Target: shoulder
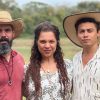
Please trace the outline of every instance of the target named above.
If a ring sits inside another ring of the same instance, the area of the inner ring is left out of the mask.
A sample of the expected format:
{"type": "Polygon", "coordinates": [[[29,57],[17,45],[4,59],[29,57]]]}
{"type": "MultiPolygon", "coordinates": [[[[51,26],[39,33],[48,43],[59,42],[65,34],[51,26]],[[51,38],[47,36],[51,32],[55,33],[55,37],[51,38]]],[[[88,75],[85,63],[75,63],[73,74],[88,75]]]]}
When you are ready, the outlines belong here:
{"type": "Polygon", "coordinates": [[[96,54],[99,56],[100,56],[100,44],[96,54]]]}
{"type": "Polygon", "coordinates": [[[25,78],[27,70],[28,70],[29,66],[30,65],[26,64],[24,66],[24,77],[23,82],[25,82],[25,78]]]}
{"type": "Polygon", "coordinates": [[[29,64],[25,64],[24,67],[24,73],[26,74],[27,71],[29,67],[29,64]]]}
{"type": "Polygon", "coordinates": [[[67,67],[71,67],[72,65],[72,61],[69,59],[64,59],[65,64],[67,67]]]}
{"type": "Polygon", "coordinates": [[[71,60],[69,59],[64,59],[64,60],[68,74],[71,74],[73,69],[73,65],[71,60]]]}
{"type": "Polygon", "coordinates": [[[73,59],[76,59],[80,57],[82,53],[82,51],[77,52],[74,56],[73,59]]]}
{"type": "MultiPolygon", "coordinates": [[[[72,65],[72,61],[70,59],[64,59],[66,65],[66,69],[68,74],[68,78],[69,78],[70,82],[72,81],[73,65],[72,65]]],[[[72,84],[70,83],[70,84],[72,84]]]]}
{"type": "Polygon", "coordinates": [[[21,53],[14,50],[11,51],[13,52],[11,52],[14,57],[16,58],[24,61],[24,59],[21,53]]]}

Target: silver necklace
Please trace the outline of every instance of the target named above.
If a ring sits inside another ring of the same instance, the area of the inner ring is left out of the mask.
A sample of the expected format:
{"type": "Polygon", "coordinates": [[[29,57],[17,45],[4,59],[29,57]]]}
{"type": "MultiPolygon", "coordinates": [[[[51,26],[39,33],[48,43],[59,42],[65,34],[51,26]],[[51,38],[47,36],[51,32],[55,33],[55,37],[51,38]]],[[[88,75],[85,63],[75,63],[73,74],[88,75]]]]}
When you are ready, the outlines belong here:
{"type": "MultiPolygon", "coordinates": [[[[51,82],[49,77],[47,75],[48,74],[51,72],[49,70],[45,71],[43,67],[42,68],[43,70],[46,75],[46,76],[47,79],[49,83],[49,86],[51,86],[52,82],[51,82]]],[[[51,100],[55,100],[53,96],[52,90],[51,92],[52,94],[49,93],[51,100]]]]}

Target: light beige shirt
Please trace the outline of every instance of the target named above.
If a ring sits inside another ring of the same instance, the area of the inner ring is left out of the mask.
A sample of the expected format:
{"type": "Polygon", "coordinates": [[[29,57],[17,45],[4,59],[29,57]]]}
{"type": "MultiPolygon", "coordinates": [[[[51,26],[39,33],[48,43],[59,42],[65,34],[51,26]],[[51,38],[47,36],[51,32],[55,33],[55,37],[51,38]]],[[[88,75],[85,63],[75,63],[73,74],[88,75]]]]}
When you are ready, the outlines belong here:
{"type": "Polygon", "coordinates": [[[73,59],[73,66],[74,64],[73,73],[73,91],[72,100],[100,100],[100,46],[97,51],[93,57],[85,66],[86,67],[83,67],[82,58],[82,51],[76,54],[73,59]]]}

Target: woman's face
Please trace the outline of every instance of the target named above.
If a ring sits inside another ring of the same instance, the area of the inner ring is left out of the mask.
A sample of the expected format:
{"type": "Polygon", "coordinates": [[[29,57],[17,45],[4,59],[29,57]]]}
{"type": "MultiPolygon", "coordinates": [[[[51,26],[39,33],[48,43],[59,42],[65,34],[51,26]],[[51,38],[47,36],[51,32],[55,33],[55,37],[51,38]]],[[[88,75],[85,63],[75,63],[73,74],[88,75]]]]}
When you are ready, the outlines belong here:
{"type": "Polygon", "coordinates": [[[53,57],[54,54],[56,50],[57,42],[57,41],[53,32],[49,31],[50,32],[41,32],[37,42],[39,52],[40,52],[43,58],[48,58],[53,57]]]}

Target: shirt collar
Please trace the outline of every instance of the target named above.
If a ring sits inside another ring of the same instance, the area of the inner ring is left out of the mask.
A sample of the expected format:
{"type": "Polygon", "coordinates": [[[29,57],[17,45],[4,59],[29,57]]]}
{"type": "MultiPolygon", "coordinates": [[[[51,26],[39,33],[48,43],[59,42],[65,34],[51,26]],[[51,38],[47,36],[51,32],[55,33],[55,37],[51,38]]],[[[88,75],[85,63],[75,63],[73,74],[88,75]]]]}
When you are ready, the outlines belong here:
{"type": "Polygon", "coordinates": [[[100,58],[100,44],[95,54],[95,58],[100,58]]]}
{"type": "MultiPolygon", "coordinates": [[[[11,54],[9,54],[13,56],[11,57],[15,57],[17,54],[17,52],[13,50],[11,50],[11,54]]],[[[0,63],[2,63],[2,59],[4,59],[4,57],[2,56],[0,56],[0,63]]]]}

